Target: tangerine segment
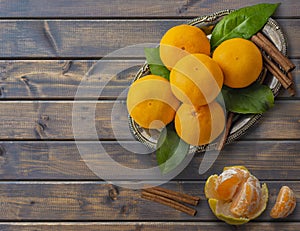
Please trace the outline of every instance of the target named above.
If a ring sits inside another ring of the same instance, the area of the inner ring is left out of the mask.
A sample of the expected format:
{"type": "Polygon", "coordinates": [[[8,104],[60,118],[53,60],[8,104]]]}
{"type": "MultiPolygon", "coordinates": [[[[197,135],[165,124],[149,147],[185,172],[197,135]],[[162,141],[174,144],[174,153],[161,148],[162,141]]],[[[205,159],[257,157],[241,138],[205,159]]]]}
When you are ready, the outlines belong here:
{"type": "Polygon", "coordinates": [[[195,107],[191,105],[183,103],[179,108],[176,113],[175,118],[175,128],[178,135],[183,140],[187,143],[195,146],[200,145],[208,144],[219,136],[223,130],[225,125],[225,117],[224,112],[220,104],[214,101],[208,105],[206,105],[195,107]]]}
{"type": "Polygon", "coordinates": [[[224,85],[234,88],[241,88],[249,86],[252,83],[258,78],[263,66],[263,62],[261,53],[254,43],[248,40],[240,38],[235,38],[224,41],[220,44],[215,50],[212,57],[219,65],[222,69],[224,74],[224,85]]]}
{"type": "Polygon", "coordinates": [[[218,178],[216,187],[216,191],[218,195],[218,199],[226,201],[232,199],[232,198],[236,192],[240,184],[246,180],[249,176],[249,173],[242,169],[236,168],[230,168],[222,172],[218,178]]]}
{"type": "Polygon", "coordinates": [[[172,93],[170,85],[168,81],[164,78],[159,76],[153,75],[148,75],[137,80],[132,84],[128,92],[127,99],[127,108],[130,115],[136,123],[145,128],[155,129],[159,129],[163,127],[174,119],[175,113],[180,103],[172,93]]]}
{"type": "Polygon", "coordinates": [[[261,215],[266,208],[268,200],[268,189],[266,184],[264,183],[263,182],[261,189],[261,195],[259,205],[256,211],[252,213],[251,212],[248,216],[248,218],[252,220],[253,219],[254,219],[261,215]]]}
{"type": "Polygon", "coordinates": [[[182,25],[174,26],[165,33],[162,38],[160,42],[160,57],[165,66],[170,70],[174,67],[177,62],[183,57],[189,54],[198,53],[202,53],[210,56],[210,43],[204,32],[200,28],[193,26],[184,24],[182,25]]]}
{"type": "Polygon", "coordinates": [[[217,63],[212,59],[208,56],[203,54],[192,54],[186,56],[178,61],[174,67],[171,71],[170,76],[171,89],[174,94],[180,101],[188,104],[192,104],[196,106],[208,104],[214,100],[220,92],[223,84],[223,73],[221,69],[217,63]]]}
{"type": "Polygon", "coordinates": [[[240,189],[235,196],[230,207],[230,211],[234,214],[239,217],[247,217],[251,214],[255,213],[260,205],[261,191],[260,185],[258,179],[252,175],[250,175],[246,182],[242,185],[240,189]]]}
{"type": "Polygon", "coordinates": [[[270,216],[273,218],[282,218],[286,217],[291,214],[294,210],[296,206],[296,198],[294,192],[287,186],[282,186],[276,200],[276,202],[274,206],[271,211],[270,216]]]}

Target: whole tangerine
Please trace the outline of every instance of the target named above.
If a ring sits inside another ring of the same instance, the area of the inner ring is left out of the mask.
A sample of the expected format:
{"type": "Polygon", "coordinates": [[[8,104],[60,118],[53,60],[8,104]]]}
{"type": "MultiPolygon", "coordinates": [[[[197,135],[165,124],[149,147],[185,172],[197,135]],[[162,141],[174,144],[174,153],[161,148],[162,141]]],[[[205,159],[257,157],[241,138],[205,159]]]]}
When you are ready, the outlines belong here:
{"type": "Polygon", "coordinates": [[[205,33],[199,28],[195,26],[184,24],[178,25],[173,27],[166,32],[161,39],[160,44],[160,57],[165,66],[170,70],[171,70],[178,61],[183,57],[189,54],[196,53],[201,53],[209,55],[210,53],[210,43],[205,33]]]}
{"type": "Polygon", "coordinates": [[[188,104],[192,104],[196,106],[203,105],[207,104],[211,102],[217,97],[220,92],[223,85],[223,73],[221,69],[217,63],[213,59],[206,55],[202,54],[191,54],[184,57],[178,61],[170,73],[170,77],[171,89],[174,94],[180,101],[188,104]]]}
{"type": "Polygon", "coordinates": [[[162,77],[154,75],[147,75],[137,80],[133,83],[129,89],[127,97],[127,107],[129,114],[137,124],[138,124],[142,127],[152,129],[159,129],[163,127],[169,123],[174,119],[175,113],[180,103],[172,93],[169,81],[162,77]]]}
{"type": "Polygon", "coordinates": [[[235,38],[224,41],[220,44],[215,50],[212,57],[219,65],[223,71],[224,75],[224,84],[229,87],[234,88],[243,88],[248,86],[256,80],[259,76],[262,70],[263,62],[261,53],[254,43],[248,40],[240,38],[235,38]]]}
{"type": "Polygon", "coordinates": [[[204,105],[195,107],[192,105],[183,103],[179,108],[176,113],[175,118],[175,129],[179,137],[187,143],[195,146],[200,145],[208,144],[219,136],[223,130],[225,125],[225,115],[223,109],[220,104],[214,101],[208,105],[204,105]]]}

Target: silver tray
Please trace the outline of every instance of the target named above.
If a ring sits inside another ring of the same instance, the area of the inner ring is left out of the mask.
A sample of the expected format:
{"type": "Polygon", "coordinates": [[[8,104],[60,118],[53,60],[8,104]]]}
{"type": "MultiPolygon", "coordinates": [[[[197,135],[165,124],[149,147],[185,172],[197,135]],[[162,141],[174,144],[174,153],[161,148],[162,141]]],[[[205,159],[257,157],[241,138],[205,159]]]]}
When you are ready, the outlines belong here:
{"type": "MultiPolygon", "coordinates": [[[[260,120],[263,114],[249,114],[245,115],[239,115],[235,116],[233,125],[232,126],[227,139],[226,144],[230,143],[239,138],[243,135],[260,120]]],[[[159,137],[160,131],[156,130],[151,130],[140,127],[129,115],[128,117],[130,130],[135,138],[139,141],[144,144],[151,149],[155,149],[158,137],[159,137]]],[[[275,45],[285,56],[287,53],[287,42],[286,38],[281,29],[278,23],[274,19],[270,18],[266,24],[263,28],[262,31],[275,45]]],[[[188,22],[188,24],[199,27],[205,31],[209,30],[210,26],[212,26],[222,19],[222,17],[228,14],[234,10],[224,10],[208,15],[199,17],[192,20],[188,22]]],[[[260,75],[267,75],[264,81],[264,83],[270,87],[274,95],[277,96],[281,87],[280,83],[277,79],[264,69],[260,75]]],[[[189,153],[201,152],[215,150],[217,146],[217,142],[213,142],[207,145],[197,146],[190,146],[189,153]]],[[[134,81],[150,73],[149,67],[146,62],[140,69],[135,76],[133,80],[134,81]]]]}

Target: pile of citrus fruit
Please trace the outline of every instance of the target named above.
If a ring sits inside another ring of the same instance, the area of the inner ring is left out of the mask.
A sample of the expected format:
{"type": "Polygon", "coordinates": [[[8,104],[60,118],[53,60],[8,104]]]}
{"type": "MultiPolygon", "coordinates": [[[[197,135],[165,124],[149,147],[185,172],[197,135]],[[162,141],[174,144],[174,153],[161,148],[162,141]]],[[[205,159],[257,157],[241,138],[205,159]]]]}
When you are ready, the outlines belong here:
{"type": "Polygon", "coordinates": [[[170,71],[169,81],[160,76],[150,75],[142,77],[133,83],[129,90],[127,100],[127,107],[130,115],[136,123],[145,128],[154,129],[158,129],[162,128],[172,121],[174,121],[176,131],[179,137],[187,143],[195,146],[207,144],[211,142],[221,134],[225,125],[225,113],[222,107],[216,100],[221,90],[223,84],[233,88],[242,88],[247,86],[254,82],[258,77],[262,68],[262,57],[260,51],[251,41],[238,38],[228,40],[219,45],[212,54],[209,40],[206,35],[200,28],[189,25],[178,25],[168,30],[161,39],[159,48],[161,61],[170,71]]]}
{"type": "MultiPolygon", "coordinates": [[[[240,38],[229,39],[223,42],[212,52],[210,43],[205,33],[199,28],[189,25],[180,25],[172,28],[165,33],[161,40],[159,48],[160,58],[165,67],[170,71],[169,79],[156,75],[147,75],[135,81],[130,87],[127,98],[127,108],[130,115],[137,124],[148,129],[161,129],[173,121],[177,135],[187,143],[196,146],[210,143],[222,133],[225,125],[225,111],[216,99],[224,85],[233,88],[244,88],[256,81],[261,72],[263,63],[261,52],[251,41],[240,38]]],[[[225,167],[223,172],[219,175],[213,175],[208,178],[205,187],[205,194],[212,212],[220,219],[230,224],[238,225],[243,224],[257,217],[265,210],[268,200],[268,189],[265,183],[261,186],[258,179],[242,166],[225,167]]],[[[292,190],[285,185],[280,191],[270,215],[273,219],[285,217],[292,213],[296,205],[296,199],[292,190]]]]}

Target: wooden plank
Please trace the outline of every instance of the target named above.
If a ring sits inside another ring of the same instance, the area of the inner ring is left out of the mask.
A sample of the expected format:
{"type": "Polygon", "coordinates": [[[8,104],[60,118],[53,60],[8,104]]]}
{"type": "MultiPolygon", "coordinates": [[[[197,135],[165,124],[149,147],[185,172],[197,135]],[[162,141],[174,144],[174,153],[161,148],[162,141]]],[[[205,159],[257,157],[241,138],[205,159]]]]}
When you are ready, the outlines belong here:
{"type": "MultiPolygon", "coordinates": [[[[72,61],[64,60],[21,60],[19,61],[11,60],[0,61],[1,75],[0,89],[2,99],[74,99],[79,85],[93,64],[98,62],[94,60],[76,60],[72,61]]],[[[101,70],[101,78],[93,78],[83,87],[89,92],[96,92],[92,98],[89,93],[79,98],[83,99],[99,99],[116,98],[129,86],[135,75],[145,61],[143,60],[100,60],[103,66],[101,70]],[[103,89],[100,95],[98,93],[101,86],[103,89]]]]}
{"type": "MultiPolygon", "coordinates": [[[[8,231],[33,231],[31,230],[40,231],[60,230],[69,231],[85,231],[87,230],[92,231],[96,231],[100,230],[105,231],[120,231],[118,230],[127,231],[138,230],[142,231],[165,230],[179,231],[186,230],[200,231],[204,230],[211,231],[215,231],[216,229],[220,231],[226,231],[229,229],[234,229],[236,226],[230,226],[222,222],[199,222],[195,221],[189,222],[156,222],[150,221],[152,222],[59,222],[12,222],[14,223],[4,222],[0,223],[0,229],[8,231]]],[[[300,222],[284,222],[251,222],[246,224],[242,226],[242,229],[246,231],[253,230],[262,230],[266,231],[281,230],[291,231],[296,230],[300,226],[300,222]]]]}
{"type": "MultiPolygon", "coordinates": [[[[132,136],[128,129],[128,117],[125,101],[101,101],[97,102],[87,101],[22,101],[0,101],[0,116],[1,120],[0,127],[1,132],[0,139],[15,140],[38,139],[65,140],[74,139],[72,120],[73,105],[75,102],[76,108],[82,109],[80,117],[74,114],[74,118],[83,118],[79,121],[84,123],[84,119],[94,119],[94,121],[85,123],[91,126],[95,126],[99,136],[93,136],[90,129],[83,129],[78,132],[77,139],[115,139],[116,135],[118,139],[124,139],[133,140],[132,136]],[[95,118],[90,116],[95,112],[95,118]],[[93,109],[95,105],[96,109],[93,109]]],[[[275,106],[263,115],[263,119],[252,129],[247,133],[249,134],[242,139],[300,139],[299,131],[300,127],[299,118],[300,104],[298,100],[283,100],[276,102],[275,106]]]]}
{"type": "MultiPolygon", "coordinates": [[[[166,184],[162,187],[202,197],[202,201],[195,208],[198,212],[194,218],[190,216],[165,206],[140,198],[140,190],[133,190],[114,186],[98,182],[1,182],[0,187],[1,202],[0,205],[0,219],[3,221],[27,220],[44,221],[68,221],[72,220],[83,221],[99,221],[104,220],[109,221],[124,220],[137,221],[141,220],[172,221],[186,221],[187,219],[191,221],[218,221],[212,213],[204,196],[203,188],[205,182],[175,182],[166,184]],[[109,196],[112,189],[116,192],[113,199],[109,196]]],[[[290,182],[284,181],[276,182],[272,181],[267,183],[269,190],[269,202],[266,211],[256,221],[275,221],[268,216],[281,186],[286,185],[293,189],[297,198],[297,203],[299,203],[300,185],[300,181],[290,182]]],[[[300,208],[298,205],[294,212],[283,221],[288,221],[299,222],[300,212],[300,208]]]]}
{"type": "MultiPolygon", "coordinates": [[[[58,0],[54,1],[38,0],[31,0],[25,1],[12,0],[8,1],[1,1],[0,6],[1,10],[0,17],[9,18],[20,17],[24,18],[39,17],[43,18],[56,17],[70,18],[79,17],[124,17],[128,18],[133,17],[191,17],[211,13],[218,10],[230,8],[231,9],[238,8],[249,5],[257,4],[257,0],[249,0],[246,2],[236,1],[232,2],[228,2],[220,0],[213,1],[209,0],[199,1],[191,1],[177,0],[172,2],[155,0],[150,1],[142,0],[143,1],[133,0],[129,3],[121,0],[104,0],[100,1],[94,0],[88,0],[84,1],[76,0],[58,0]]],[[[282,17],[297,17],[299,4],[297,0],[282,0],[281,5],[275,15],[282,17]]],[[[276,3],[279,1],[273,0],[266,0],[263,2],[276,3]]]]}
{"type": "MultiPolygon", "coordinates": [[[[116,168],[111,164],[101,160],[100,157],[106,153],[118,163],[124,166],[135,169],[147,169],[157,166],[155,154],[150,152],[148,155],[137,153],[138,144],[131,142],[101,142],[104,149],[100,150],[97,142],[54,142],[46,141],[42,142],[32,141],[25,142],[21,141],[16,142],[6,141],[0,142],[0,179],[5,180],[49,180],[58,179],[63,180],[94,180],[101,179],[89,169],[86,163],[92,162],[100,167],[104,166],[110,169],[116,168]],[[83,159],[78,150],[76,144],[85,148],[85,155],[83,159]]],[[[243,165],[247,167],[256,176],[260,179],[267,180],[300,180],[300,159],[299,155],[300,145],[300,141],[241,141],[226,146],[212,166],[205,174],[199,175],[198,169],[203,157],[204,153],[197,153],[187,167],[174,178],[177,180],[205,180],[211,175],[217,173],[221,173],[224,166],[243,165]]],[[[158,178],[145,173],[144,178],[150,180],[158,180],[158,178]]]]}
{"type": "Polygon", "coordinates": [[[300,110],[299,112],[300,106],[300,101],[295,101],[289,105],[288,101],[275,101],[274,107],[266,112],[253,129],[250,129],[246,136],[243,137],[243,139],[265,139],[263,138],[270,139],[299,139],[300,135],[300,122],[299,118],[300,110]],[[292,129],[292,126],[295,126],[296,130],[292,129]],[[292,105],[293,109],[289,107],[292,105]]]}
{"type": "MultiPolygon", "coordinates": [[[[74,99],[77,90],[79,85],[83,79],[83,77],[88,71],[97,61],[93,60],[44,60],[2,60],[0,63],[0,70],[1,79],[0,83],[1,99],[74,99]],[[66,70],[67,62],[72,64],[66,70]]],[[[81,97],[82,99],[91,98],[98,99],[117,98],[130,84],[138,70],[143,64],[145,60],[100,60],[103,66],[101,79],[95,77],[85,88],[89,91],[98,92],[101,86],[103,87],[105,80],[107,83],[100,95],[96,93],[94,97],[87,95],[81,97]],[[120,69],[124,71],[119,72],[120,69]]],[[[300,68],[296,68],[293,72],[297,92],[294,98],[290,98],[288,91],[282,91],[278,98],[284,98],[294,99],[300,97],[300,68]]],[[[297,67],[300,66],[300,59],[292,59],[297,67]]]]}
{"type": "MultiPolygon", "coordinates": [[[[159,19],[147,20],[46,20],[7,20],[1,21],[0,28],[0,58],[31,58],[52,57],[59,58],[63,57],[70,58],[79,58],[84,57],[97,58],[105,56],[112,52],[130,45],[134,45],[142,43],[158,43],[165,32],[171,27],[179,24],[186,23],[187,20],[159,19]]],[[[300,50],[298,45],[300,42],[300,38],[298,33],[300,25],[300,19],[277,19],[289,39],[289,48],[288,52],[291,57],[300,57],[300,50]]],[[[127,56],[138,56],[133,49],[127,56]]]]}

